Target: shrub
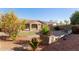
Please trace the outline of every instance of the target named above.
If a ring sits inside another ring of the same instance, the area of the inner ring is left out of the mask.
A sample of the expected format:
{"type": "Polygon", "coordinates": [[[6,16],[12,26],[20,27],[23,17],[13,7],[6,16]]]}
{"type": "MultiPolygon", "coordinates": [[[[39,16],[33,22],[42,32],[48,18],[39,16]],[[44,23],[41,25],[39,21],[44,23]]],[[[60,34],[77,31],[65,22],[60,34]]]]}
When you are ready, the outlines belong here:
{"type": "Polygon", "coordinates": [[[25,30],[26,26],[25,23],[26,25],[26,20],[24,19],[21,23],[20,28],[22,31],[25,30]]]}
{"type": "Polygon", "coordinates": [[[76,26],[72,26],[72,33],[77,34],[79,34],[79,25],[74,25],[76,26]]]}
{"type": "Polygon", "coordinates": [[[59,26],[55,26],[57,27],[54,27],[54,30],[60,30],[59,26]]]}
{"type": "Polygon", "coordinates": [[[11,38],[11,39],[15,40],[18,33],[16,32],[12,32],[10,36],[11,38]]]}
{"type": "Polygon", "coordinates": [[[28,41],[28,43],[32,48],[33,51],[35,51],[38,46],[39,43],[37,39],[35,38],[34,38],[30,41],[28,41]]]}
{"type": "Polygon", "coordinates": [[[41,34],[48,35],[49,33],[49,29],[48,25],[44,25],[41,32],[43,33],[41,34]]]}

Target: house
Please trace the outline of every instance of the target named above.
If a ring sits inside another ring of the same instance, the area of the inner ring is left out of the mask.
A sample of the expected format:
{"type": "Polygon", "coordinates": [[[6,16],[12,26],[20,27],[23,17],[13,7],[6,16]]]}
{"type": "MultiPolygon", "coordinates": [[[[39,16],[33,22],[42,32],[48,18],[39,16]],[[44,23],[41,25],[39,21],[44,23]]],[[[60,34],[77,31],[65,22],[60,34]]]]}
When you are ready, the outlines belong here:
{"type": "Polygon", "coordinates": [[[44,23],[44,22],[36,20],[30,20],[26,21],[26,30],[29,31],[40,31],[44,23]]]}

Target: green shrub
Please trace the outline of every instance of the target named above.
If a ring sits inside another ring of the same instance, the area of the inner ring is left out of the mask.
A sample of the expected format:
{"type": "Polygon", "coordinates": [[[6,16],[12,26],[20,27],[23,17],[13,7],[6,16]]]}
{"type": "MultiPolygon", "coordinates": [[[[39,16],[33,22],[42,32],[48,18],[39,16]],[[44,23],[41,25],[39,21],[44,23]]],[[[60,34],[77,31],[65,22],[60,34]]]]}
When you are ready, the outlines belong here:
{"type": "Polygon", "coordinates": [[[25,23],[26,25],[26,20],[23,20],[20,26],[20,28],[22,31],[25,30],[26,26],[25,23]]]}
{"type": "Polygon", "coordinates": [[[19,32],[11,32],[10,35],[9,35],[12,40],[15,40],[18,33],[19,32]]]}
{"type": "Polygon", "coordinates": [[[38,46],[39,43],[37,39],[35,38],[34,38],[30,41],[28,41],[28,43],[32,48],[33,51],[35,51],[38,46]]]}
{"type": "Polygon", "coordinates": [[[43,33],[41,34],[48,35],[49,31],[49,29],[48,25],[44,25],[41,32],[43,33]]]}

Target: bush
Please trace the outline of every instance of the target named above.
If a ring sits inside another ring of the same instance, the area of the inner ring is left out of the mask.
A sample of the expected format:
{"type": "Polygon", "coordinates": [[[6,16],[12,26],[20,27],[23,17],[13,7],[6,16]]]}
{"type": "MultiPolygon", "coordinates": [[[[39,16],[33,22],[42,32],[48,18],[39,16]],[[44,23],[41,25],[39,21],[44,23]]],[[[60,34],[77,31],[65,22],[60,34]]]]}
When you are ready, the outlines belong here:
{"type": "Polygon", "coordinates": [[[54,27],[54,30],[60,30],[59,26],[55,26],[57,27],[54,27]]]}
{"type": "Polygon", "coordinates": [[[16,32],[12,32],[14,33],[11,33],[10,38],[11,36],[11,39],[15,40],[18,33],[16,32]]]}
{"type": "Polygon", "coordinates": [[[35,38],[34,38],[30,41],[28,41],[28,43],[32,48],[33,51],[35,51],[38,46],[39,43],[37,39],[35,38]]]}
{"type": "Polygon", "coordinates": [[[44,25],[41,32],[43,33],[41,34],[48,35],[49,33],[49,29],[48,25],[44,25]]]}
{"type": "Polygon", "coordinates": [[[71,29],[71,25],[64,25],[62,26],[58,26],[54,27],[54,30],[62,30],[71,29]]]}
{"type": "Polygon", "coordinates": [[[25,23],[26,25],[26,20],[23,20],[21,23],[20,28],[22,31],[25,30],[26,26],[25,23]]]}
{"type": "Polygon", "coordinates": [[[72,26],[72,33],[77,34],[79,34],[79,25],[74,25],[76,26],[72,26]]]}

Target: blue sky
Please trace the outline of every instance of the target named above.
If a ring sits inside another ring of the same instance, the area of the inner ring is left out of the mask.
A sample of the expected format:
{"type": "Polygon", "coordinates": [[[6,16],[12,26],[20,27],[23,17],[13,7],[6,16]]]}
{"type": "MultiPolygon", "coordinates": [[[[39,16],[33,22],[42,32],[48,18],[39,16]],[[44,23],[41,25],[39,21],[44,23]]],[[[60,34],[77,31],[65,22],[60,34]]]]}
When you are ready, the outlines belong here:
{"type": "Polygon", "coordinates": [[[74,12],[79,10],[78,8],[0,8],[0,13],[5,13],[9,11],[13,11],[19,18],[23,18],[27,19],[38,20],[47,21],[51,20],[54,21],[58,21],[69,20],[69,18],[72,14],[74,12]]]}

